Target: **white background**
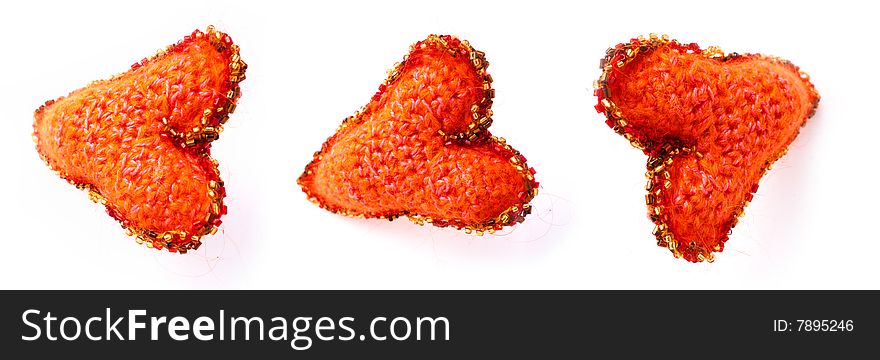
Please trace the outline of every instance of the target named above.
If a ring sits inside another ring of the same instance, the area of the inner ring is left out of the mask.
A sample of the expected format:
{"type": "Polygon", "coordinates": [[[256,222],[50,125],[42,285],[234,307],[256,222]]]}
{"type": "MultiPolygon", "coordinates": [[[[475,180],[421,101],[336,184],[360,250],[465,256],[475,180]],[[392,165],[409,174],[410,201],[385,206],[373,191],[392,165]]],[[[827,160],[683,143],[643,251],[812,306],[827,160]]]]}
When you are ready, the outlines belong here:
{"type": "Polygon", "coordinates": [[[458,1],[412,3],[407,1],[266,3],[240,1],[93,3],[43,3],[19,1],[5,5],[0,18],[3,51],[0,55],[0,151],[2,162],[0,217],[0,288],[164,289],[169,288],[396,289],[539,289],[878,288],[878,155],[878,24],[870,2],[729,2],[706,6],[705,2],[574,2],[536,1],[523,4],[458,1]],[[759,52],[787,58],[809,73],[822,97],[819,109],[786,154],[762,180],[758,193],[715,263],[689,264],[656,245],[644,203],[645,156],[611,131],[593,108],[592,81],[599,76],[598,62],[607,47],[653,32],[731,52],[759,52]],[[218,235],[204,238],[205,245],[195,253],[176,255],[141,247],[88,196],[54,175],[40,160],[31,141],[33,111],[45,101],[123,71],[133,63],[209,24],[231,35],[249,66],[240,103],[213,151],[227,186],[229,212],[218,235]],[[315,152],[341,121],[369,100],[390,67],[406,53],[410,44],[432,33],[457,35],[486,53],[496,92],[492,133],[504,137],[527,157],[541,185],[534,212],[521,226],[481,238],[455,230],[416,226],[403,218],[393,222],[343,218],[310,204],[294,181],[315,152]]]}

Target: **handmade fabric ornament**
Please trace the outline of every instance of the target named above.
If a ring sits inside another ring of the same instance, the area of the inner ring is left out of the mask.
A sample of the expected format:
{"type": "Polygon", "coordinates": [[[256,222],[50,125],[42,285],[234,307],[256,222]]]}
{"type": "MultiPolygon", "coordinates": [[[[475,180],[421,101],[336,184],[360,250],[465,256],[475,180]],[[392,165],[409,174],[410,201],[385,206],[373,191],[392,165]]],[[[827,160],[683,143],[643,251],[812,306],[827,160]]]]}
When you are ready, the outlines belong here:
{"type": "Polygon", "coordinates": [[[238,83],[243,80],[246,67],[230,37],[209,27],[206,32],[196,31],[179,42],[132,66],[130,70],[106,80],[99,80],[56,100],[50,100],[36,110],[33,135],[39,154],[49,167],[78,188],[88,191],[92,200],[106,206],[107,212],[140,241],[154,248],[183,253],[199,247],[201,236],[214,233],[226,208],[223,202],[225,190],[219,175],[217,162],[210,157],[210,143],[217,139],[240,94],[238,83]]]}
{"type": "Polygon", "coordinates": [[[418,224],[431,223],[436,226],[450,226],[479,234],[491,232],[522,221],[530,211],[529,201],[537,194],[538,185],[524,157],[500,138],[491,135],[487,129],[492,121],[491,103],[494,95],[484,53],[474,50],[468,43],[451,36],[432,36],[411,46],[409,54],[393,68],[369,103],[342,123],[335,134],[325,142],[298,180],[308,199],[323,208],[343,215],[393,219],[405,215],[418,224]]]}
{"type": "Polygon", "coordinates": [[[646,200],[649,216],[656,225],[654,232],[659,245],[667,248],[676,256],[693,262],[714,260],[714,252],[722,251],[730,231],[757,189],[760,178],[775,160],[782,156],[808,118],[814,114],[820,97],[806,74],[786,60],[758,54],[725,54],[717,47],[702,49],[696,44],[683,44],[664,36],[651,35],[648,39],[640,37],[609,49],[601,63],[602,73],[595,86],[599,102],[595,109],[607,117],[606,124],[648,155],[646,200]]]}

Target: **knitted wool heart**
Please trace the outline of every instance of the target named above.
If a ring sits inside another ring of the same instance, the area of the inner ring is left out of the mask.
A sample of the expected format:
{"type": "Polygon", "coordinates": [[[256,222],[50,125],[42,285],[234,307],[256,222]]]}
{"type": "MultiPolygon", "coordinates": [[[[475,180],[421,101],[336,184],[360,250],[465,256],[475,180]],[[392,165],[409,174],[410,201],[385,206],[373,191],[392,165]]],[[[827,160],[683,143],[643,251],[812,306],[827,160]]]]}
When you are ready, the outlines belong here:
{"type": "Polygon", "coordinates": [[[240,58],[238,48],[228,36],[209,27],[205,33],[198,30],[154,56],[133,65],[129,71],[106,80],[96,81],[59,99],[47,102],[36,111],[33,136],[40,156],[60,176],[76,186],[89,192],[91,199],[104,205],[109,215],[116,219],[142,242],[154,248],[183,253],[199,247],[201,236],[214,232],[227,208],[223,204],[225,189],[218,172],[217,162],[210,157],[210,143],[218,137],[240,94],[238,83],[243,80],[246,65],[240,58]]]}
{"type": "Polygon", "coordinates": [[[487,129],[492,122],[490,109],[494,94],[483,53],[473,49],[468,43],[451,36],[431,36],[412,45],[409,54],[389,72],[389,76],[369,103],[353,116],[345,119],[335,134],[328,139],[297,181],[310,200],[326,210],[344,215],[392,219],[404,215],[417,224],[431,223],[437,226],[451,226],[480,234],[520,222],[530,211],[529,201],[536,195],[538,185],[524,157],[501,138],[492,136],[487,129]]]}
{"type": "Polygon", "coordinates": [[[702,51],[697,44],[682,44],[665,36],[652,35],[649,39],[641,37],[609,49],[601,65],[603,72],[596,84],[597,110],[606,115],[608,125],[648,155],[648,181],[646,201],[650,218],[656,225],[654,232],[660,246],[666,247],[676,256],[693,262],[714,260],[714,252],[721,252],[730,231],[757,189],[760,178],[775,160],[782,156],[808,118],[815,112],[820,97],[807,76],[787,60],[756,54],[741,55],[734,53],[726,55],[714,46],[702,51]]]}

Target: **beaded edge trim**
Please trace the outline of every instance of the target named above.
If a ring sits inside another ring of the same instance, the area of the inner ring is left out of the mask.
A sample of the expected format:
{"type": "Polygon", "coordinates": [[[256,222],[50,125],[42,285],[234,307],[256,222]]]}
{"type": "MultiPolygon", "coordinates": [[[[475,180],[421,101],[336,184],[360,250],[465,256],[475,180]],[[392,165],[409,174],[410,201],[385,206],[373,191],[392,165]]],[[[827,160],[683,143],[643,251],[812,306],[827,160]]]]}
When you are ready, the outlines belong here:
{"type": "MultiPolygon", "coordinates": [[[[646,177],[648,177],[646,201],[649,217],[655,225],[652,234],[656,237],[658,246],[668,248],[677,259],[683,256],[679,243],[662,219],[662,208],[656,202],[663,190],[671,186],[670,177],[667,167],[672,164],[674,156],[680,153],[694,153],[701,156],[695,147],[687,147],[666,143],[656,148],[650,141],[639,139],[638,135],[627,131],[627,122],[626,117],[615,103],[609,99],[610,91],[607,86],[611,72],[622,68],[640,55],[666,45],[676,51],[691,54],[699,54],[706,58],[726,62],[730,60],[742,58],[754,58],[765,59],[789,68],[798,73],[816,99],[810,113],[801,125],[805,125],[807,120],[815,114],[820,97],[810,79],[809,75],[787,60],[776,57],[757,54],[739,54],[734,52],[725,55],[720,47],[712,46],[702,49],[695,43],[683,44],[665,34],[661,36],[651,33],[648,38],[641,36],[631,39],[629,43],[622,43],[606,50],[606,55],[600,61],[601,76],[594,83],[594,94],[599,99],[595,109],[606,116],[606,124],[629,141],[632,146],[645,152],[648,156],[646,177]]],[[[728,232],[710,252],[696,246],[694,242],[686,245],[688,250],[697,254],[696,260],[701,261],[713,262],[715,258],[714,252],[722,251],[724,243],[751,200],[758,187],[757,181],[744,202],[736,208],[728,232]]],[[[787,147],[765,163],[761,171],[761,177],[770,169],[772,164],[787,153],[787,147]]]]}
{"type": "Polygon", "coordinates": [[[441,128],[438,132],[446,142],[456,141],[467,143],[478,141],[487,141],[494,145],[494,149],[506,154],[510,163],[526,181],[526,193],[519,203],[507,208],[494,218],[478,224],[469,224],[453,219],[439,219],[406,211],[394,214],[380,214],[366,213],[330,206],[320,199],[305,186],[306,179],[313,175],[313,167],[322,160],[322,154],[334,145],[340,133],[350,127],[357,125],[369,112],[366,104],[349,117],[345,118],[334,134],[324,142],[320,151],[314,153],[313,159],[307,166],[297,182],[306,194],[309,201],[331,212],[350,217],[377,218],[393,220],[404,215],[414,223],[420,225],[428,223],[438,227],[451,226],[458,229],[464,229],[465,233],[482,235],[486,232],[491,234],[505,226],[521,223],[531,211],[530,201],[538,194],[538,183],[534,181],[534,169],[529,167],[524,156],[508,144],[504,138],[493,136],[479,138],[492,123],[492,112],[491,107],[495,92],[491,86],[492,80],[486,69],[489,64],[485,57],[485,53],[474,49],[467,40],[459,40],[456,36],[431,34],[424,40],[411,45],[407,54],[387,72],[388,76],[381,84],[378,91],[372,96],[371,101],[378,100],[392,82],[397,80],[408,61],[410,53],[429,44],[438,44],[454,55],[466,53],[478,75],[482,77],[484,95],[482,99],[471,107],[472,121],[463,132],[446,134],[441,128]]]}
{"type": "MultiPolygon", "coordinates": [[[[38,151],[41,158],[47,166],[59,176],[81,190],[88,192],[90,200],[105,206],[108,214],[119,222],[129,236],[134,235],[137,243],[144,244],[149,248],[166,249],[170,252],[186,253],[190,250],[197,250],[201,245],[201,237],[209,234],[214,235],[221,222],[219,218],[226,213],[226,207],[223,203],[225,192],[224,184],[220,177],[218,162],[209,155],[209,144],[218,139],[225,123],[236,108],[236,103],[241,94],[238,84],[245,79],[246,64],[240,57],[238,45],[233,44],[231,38],[226,34],[217,30],[212,26],[208,26],[205,32],[197,30],[174,45],[169,45],[152,56],[132,65],[129,71],[134,70],[181,50],[193,41],[205,37],[219,53],[229,53],[229,72],[226,85],[222,92],[229,103],[224,107],[203,110],[201,125],[187,132],[177,133],[168,124],[166,119],[162,118],[168,132],[181,148],[191,147],[204,160],[203,165],[208,165],[217,180],[210,180],[207,187],[207,193],[211,199],[211,211],[206,215],[205,225],[189,233],[185,230],[171,230],[158,232],[133,226],[119,212],[93,185],[86,183],[79,183],[69,178],[67,174],[53,167],[45,155],[38,151]]],[[[69,95],[98,83],[113,81],[125,75],[128,71],[111,76],[105,80],[94,80],[85,87],[72,91],[69,95]]],[[[63,96],[55,100],[47,101],[35,111],[34,116],[38,115],[48,106],[64,98],[63,96]]],[[[35,143],[39,142],[35,128],[32,136],[35,143]]]]}

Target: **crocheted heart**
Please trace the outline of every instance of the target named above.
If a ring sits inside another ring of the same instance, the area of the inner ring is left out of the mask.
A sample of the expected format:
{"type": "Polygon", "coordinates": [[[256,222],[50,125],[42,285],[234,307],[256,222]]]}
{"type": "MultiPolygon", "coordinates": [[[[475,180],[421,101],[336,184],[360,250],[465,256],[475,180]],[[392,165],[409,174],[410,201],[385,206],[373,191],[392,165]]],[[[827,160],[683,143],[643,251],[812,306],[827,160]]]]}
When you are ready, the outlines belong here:
{"type": "Polygon", "coordinates": [[[393,68],[370,102],[353,116],[345,119],[335,134],[328,139],[297,181],[311,201],[330,211],[344,215],[392,219],[404,215],[418,224],[431,223],[437,226],[451,226],[480,234],[522,221],[530,211],[529,201],[536,195],[538,186],[524,157],[501,138],[492,136],[487,129],[492,121],[490,108],[494,94],[484,54],[473,49],[468,43],[451,36],[431,36],[412,45],[409,54],[393,68]]]}
{"type": "Polygon", "coordinates": [[[654,232],[660,246],[666,247],[676,256],[694,262],[714,259],[714,252],[721,252],[730,231],[757,189],[760,178],[775,160],[782,156],[808,118],[815,112],[820,97],[807,76],[787,60],[756,54],[725,54],[715,46],[702,51],[697,44],[682,44],[665,36],[651,35],[649,39],[641,37],[609,49],[601,65],[603,72],[595,87],[599,102],[595,109],[606,115],[608,125],[648,155],[648,194],[646,198],[650,217],[656,224],[654,232]]]}
{"type": "Polygon", "coordinates": [[[153,57],[134,64],[129,71],[106,80],[96,81],[59,99],[47,102],[35,112],[34,138],[38,152],[51,169],[77,187],[88,191],[91,199],[104,205],[109,215],[116,219],[142,242],[151,247],[182,253],[199,247],[201,236],[215,232],[226,209],[223,200],[226,191],[218,173],[217,162],[210,157],[210,143],[218,137],[240,94],[238,83],[243,80],[246,65],[240,58],[238,48],[228,36],[209,27],[205,33],[197,30],[176,44],[166,48],[153,57]]]}

